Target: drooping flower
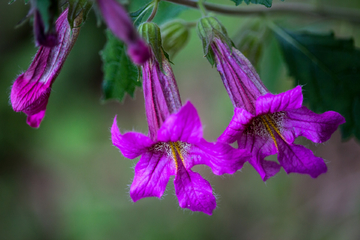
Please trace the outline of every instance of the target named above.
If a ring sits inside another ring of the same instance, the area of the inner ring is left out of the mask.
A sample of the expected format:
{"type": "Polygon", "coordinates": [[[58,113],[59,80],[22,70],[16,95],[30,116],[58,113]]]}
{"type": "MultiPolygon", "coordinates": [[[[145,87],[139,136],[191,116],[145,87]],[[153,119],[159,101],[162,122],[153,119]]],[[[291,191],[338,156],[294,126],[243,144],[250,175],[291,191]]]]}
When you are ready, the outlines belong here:
{"type": "Polygon", "coordinates": [[[21,111],[27,114],[27,122],[31,127],[38,128],[45,114],[46,108],[50,94],[52,85],[59,73],[66,59],[78,36],[80,29],[79,29],[82,19],[81,13],[75,20],[73,29],[70,28],[67,18],[68,9],[66,9],[59,17],[56,22],[56,30],[58,33],[59,44],[53,47],[47,47],[41,46],[35,56],[27,71],[18,76],[13,85],[11,90],[10,99],[14,111],[19,112],[21,111]]]}
{"type": "MultiPolygon", "coordinates": [[[[202,178],[200,174],[192,171],[192,167],[199,164],[204,164],[210,167],[215,174],[220,175],[226,173],[232,174],[242,167],[249,155],[246,151],[235,149],[225,143],[210,143],[203,139],[202,125],[195,107],[188,101],[182,108],[178,88],[170,64],[162,52],[162,61],[158,62],[154,56],[142,66],[143,86],[146,113],[149,129],[148,136],[140,133],[132,132],[121,134],[117,126],[115,118],[111,131],[113,144],[118,147],[123,155],[128,158],[133,159],[141,155],[140,159],[135,168],[135,176],[130,189],[130,197],[135,201],[147,197],[156,197],[161,198],[171,175],[175,175],[174,183],[175,191],[180,207],[189,209],[193,211],[201,211],[211,215],[217,204],[209,182],[202,178]]],[[[147,35],[160,30],[154,23],[146,23],[155,26],[156,31],[147,31],[147,35]]]]}
{"type": "MultiPolygon", "coordinates": [[[[278,172],[282,166],[287,173],[295,172],[309,175],[314,178],[328,170],[323,159],[315,156],[312,151],[300,145],[294,144],[295,137],[303,136],[316,143],[321,143],[327,141],[340,124],[344,124],[345,120],[338,112],[329,111],[322,114],[316,114],[303,105],[303,98],[301,86],[277,95],[271,94],[262,83],[254,68],[242,53],[233,47],[225,32],[220,27],[212,31],[211,39],[208,39],[208,51],[211,52],[211,57],[215,62],[226,89],[235,108],[233,117],[229,125],[218,140],[228,143],[237,141],[239,148],[245,148],[252,152],[253,157],[249,162],[258,172],[264,181],[278,172]],[[273,161],[264,160],[266,156],[277,154],[280,165],[273,161]]],[[[210,20],[222,26],[215,18],[210,20]]],[[[207,27],[207,33],[211,32],[207,27]]],[[[217,26],[213,22],[212,26],[217,26]]]]}
{"type": "Polygon", "coordinates": [[[127,13],[119,3],[115,0],[97,0],[97,4],[99,8],[105,22],[114,35],[124,42],[127,46],[128,50],[127,49],[128,54],[133,62],[139,65],[141,65],[147,61],[150,57],[150,50],[143,40],[139,36],[130,18],[127,13]]]}

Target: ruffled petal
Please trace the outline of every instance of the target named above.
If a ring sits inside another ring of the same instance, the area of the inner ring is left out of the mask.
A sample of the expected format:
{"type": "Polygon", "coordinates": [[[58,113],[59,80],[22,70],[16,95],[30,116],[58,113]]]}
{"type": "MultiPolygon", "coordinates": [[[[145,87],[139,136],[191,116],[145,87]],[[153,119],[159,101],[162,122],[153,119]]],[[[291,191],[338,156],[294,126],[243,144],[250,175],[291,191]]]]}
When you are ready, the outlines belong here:
{"type": "Polygon", "coordinates": [[[234,111],[234,115],[228,126],[223,133],[218,139],[218,141],[226,143],[234,143],[246,128],[248,123],[250,123],[251,120],[254,116],[243,108],[235,108],[234,111]]]}
{"type": "Polygon", "coordinates": [[[259,97],[256,101],[256,115],[260,115],[290,110],[299,108],[302,106],[303,98],[301,86],[298,86],[293,89],[292,89],[280,94],[274,95],[270,93],[264,95],[259,97]]]}
{"type": "Polygon", "coordinates": [[[174,181],[175,188],[175,192],[179,202],[180,207],[189,209],[193,211],[200,211],[205,213],[211,215],[213,210],[216,208],[216,199],[213,194],[211,186],[208,181],[202,178],[200,174],[187,169],[180,163],[174,181]]]}
{"type": "Polygon", "coordinates": [[[292,129],[296,137],[303,136],[312,141],[317,143],[321,143],[327,141],[331,136],[335,132],[339,125],[345,123],[345,118],[338,113],[333,111],[329,111],[322,114],[317,114],[313,112],[304,106],[300,108],[288,111],[287,116],[283,123],[286,128],[292,129]]]}
{"type": "Polygon", "coordinates": [[[284,169],[288,174],[292,172],[305,174],[309,174],[311,177],[316,178],[321,174],[327,172],[327,168],[322,158],[316,157],[311,150],[304,147],[304,146],[293,144],[288,144],[284,142],[281,138],[277,137],[277,141],[279,149],[278,159],[280,163],[284,169]]]}
{"type": "Polygon", "coordinates": [[[273,141],[271,137],[254,135],[250,134],[242,134],[238,141],[239,148],[244,148],[251,152],[252,157],[249,162],[255,169],[260,175],[263,181],[265,181],[276,174],[280,169],[281,166],[275,162],[266,160],[265,159],[266,156],[269,156],[277,153],[277,150],[273,141]]]}
{"type": "Polygon", "coordinates": [[[199,142],[202,138],[202,127],[199,116],[196,109],[189,100],[181,109],[180,109],[178,113],[170,115],[166,120],[161,127],[158,132],[158,141],[167,142],[171,141],[172,142],[180,141],[190,143],[195,143],[199,142]]]}
{"type": "Polygon", "coordinates": [[[111,135],[112,141],[114,146],[118,147],[121,152],[124,156],[124,157],[132,159],[137,157],[147,151],[149,147],[151,147],[154,143],[150,138],[143,134],[134,132],[130,132],[123,134],[121,134],[117,125],[116,119],[117,117],[115,116],[111,130],[111,135]]]}
{"type": "Polygon", "coordinates": [[[186,168],[191,169],[194,165],[203,164],[207,165],[212,169],[213,173],[217,175],[221,175],[226,173],[231,174],[242,168],[243,164],[248,161],[251,156],[247,150],[241,149],[236,149],[227,144],[222,143],[218,142],[214,143],[210,143],[203,139],[201,142],[192,148],[190,154],[191,158],[186,160],[187,165],[186,168]]]}
{"type": "Polygon", "coordinates": [[[149,151],[144,153],[137,164],[135,168],[135,174],[133,182],[130,188],[130,196],[134,202],[146,197],[156,197],[161,198],[166,188],[166,186],[169,180],[170,176],[175,174],[175,166],[174,162],[167,158],[163,153],[159,153],[149,151]]]}

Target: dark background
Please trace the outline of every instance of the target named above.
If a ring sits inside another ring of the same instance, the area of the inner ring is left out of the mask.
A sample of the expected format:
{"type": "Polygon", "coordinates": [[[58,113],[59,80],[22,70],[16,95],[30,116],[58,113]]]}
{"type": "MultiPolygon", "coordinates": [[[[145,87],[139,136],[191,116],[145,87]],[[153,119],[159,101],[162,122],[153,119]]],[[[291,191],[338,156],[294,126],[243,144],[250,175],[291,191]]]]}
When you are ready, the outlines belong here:
{"type": "MultiPolygon", "coordinates": [[[[122,130],[134,130],[146,133],[147,129],[141,88],[137,90],[135,100],[127,96],[123,103],[101,101],[102,65],[99,54],[105,42],[104,27],[97,27],[95,16],[92,11],[77,41],[52,89],[45,118],[39,129],[32,129],[25,123],[26,115],[13,112],[9,100],[11,85],[18,74],[27,69],[36,51],[31,26],[28,22],[15,30],[16,25],[27,13],[29,7],[19,0],[10,6],[4,0],[0,2],[0,197],[0,239],[72,239],[76,240],[109,239],[297,239],[355,240],[360,238],[360,145],[353,139],[343,143],[338,130],[326,144],[316,145],[302,138],[298,141],[312,149],[316,155],[325,159],[328,165],[328,172],[313,180],[308,175],[287,174],[283,171],[265,183],[249,164],[234,175],[214,176],[207,167],[196,166],[195,170],[200,171],[211,184],[217,196],[217,207],[212,216],[181,209],[175,195],[171,179],[163,199],[148,198],[133,204],[128,194],[136,161],[125,159],[111,143],[109,130],[114,116],[118,114],[118,124],[122,130]]],[[[216,69],[212,69],[203,55],[199,39],[193,30],[190,43],[174,60],[174,68],[183,101],[190,99],[197,108],[204,125],[205,138],[213,142],[223,131],[232,117],[233,109],[216,69]]],[[[276,94],[295,86],[295,80],[288,77],[279,48],[273,38],[269,40],[260,67],[260,74],[267,87],[276,94]]],[[[354,37],[356,45],[360,46],[360,27],[340,21],[324,21],[287,17],[283,17],[278,20],[289,25],[326,31],[332,28],[339,37],[354,37]]],[[[232,37],[249,19],[220,17],[232,37]]],[[[359,1],[307,1],[321,5],[329,4],[352,8],[360,7],[359,1]]],[[[195,11],[191,10],[180,14],[183,19],[195,20],[200,15],[195,11]]]]}

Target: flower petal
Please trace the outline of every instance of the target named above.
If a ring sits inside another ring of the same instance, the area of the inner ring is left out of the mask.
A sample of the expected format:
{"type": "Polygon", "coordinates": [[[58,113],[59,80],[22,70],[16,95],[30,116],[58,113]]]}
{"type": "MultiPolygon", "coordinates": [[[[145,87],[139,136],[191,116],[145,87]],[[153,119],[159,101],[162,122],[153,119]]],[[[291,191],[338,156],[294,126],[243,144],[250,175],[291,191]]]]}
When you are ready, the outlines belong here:
{"type": "Polygon", "coordinates": [[[293,89],[292,89],[280,94],[274,95],[270,93],[264,95],[259,97],[256,101],[256,115],[260,115],[290,110],[299,108],[302,106],[303,98],[301,87],[302,86],[298,86],[293,89]]]}
{"type": "Polygon", "coordinates": [[[254,116],[243,108],[235,108],[234,111],[234,115],[228,126],[225,130],[223,134],[218,138],[218,141],[226,143],[234,143],[246,128],[248,123],[250,123],[251,120],[254,116]]]}
{"type": "Polygon", "coordinates": [[[192,148],[189,154],[191,157],[190,159],[186,159],[187,169],[191,169],[194,165],[203,164],[207,165],[212,169],[213,173],[217,175],[221,175],[226,173],[231,174],[242,168],[243,164],[249,159],[251,155],[246,150],[242,149],[236,149],[227,144],[222,143],[218,142],[214,143],[210,143],[203,139],[201,142],[192,148]]]}
{"type": "Polygon", "coordinates": [[[123,134],[121,134],[117,125],[116,119],[117,117],[115,116],[111,130],[111,134],[112,140],[114,146],[118,147],[122,154],[127,158],[133,159],[137,157],[147,151],[147,149],[153,145],[154,143],[150,138],[143,134],[134,132],[130,132],[123,134]]]}
{"type": "Polygon", "coordinates": [[[181,109],[180,109],[178,113],[170,115],[166,120],[161,127],[158,132],[158,141],[169,142],[169,141],[173,142],[180,141],[190,143],[196,143],[200,141],[202,137],[203,132],[202,131],[202,127],[199,116],[196,109],[189,100],[181,109]]]}
{"type": "Polygon", "coordinates": [[[327,171],[327,167],[322,158],[316,157],[311,150],[304,147],[300,145],[290,144],[285,143],[280,137],[277,137],[277,141],[279,149],[278,159],[280,163],[284,169],[288,174],[292,172],[305,174],[309,174],[311,177],[315,178],[319,175],[327,171]]]}
{"type": "Polygon", "coordinates": [[[45,111],[47,110],[43,110],[35,114],[31,115],[30,113],[27,117],[26,123],[30,126],[34,128],[38,128],[39,127],[41,122],[45,115],[45,111]]]}
{"type": "Polygon", "coordinates": [[[280,169],[280,165],[275,162],[266,160],[265,159],[266,156],[272,155],[277,153],[277,150],[273,141],[271,137],[247,134],[242,134],[238,141],[239,148],[244,148],[251,152],[252,157],[249,162],[255,169],[260,175],[263,181],[265,181],[276,174],[280,169]]]}
{"type": "Polygon", "coordinates": [[[331,136],[335,132],[339,125],[345,123],[345,118],[338,113],[333,111],[329,111],[322,114],[317,114],[313,112],[304,106],[300,108],[288,111],[287,116],[283,123],[285,128],[292,128],[294,133],[296,137],[303,136],[316,143],[321,143],[327,141],[331,136]]]}
{"type": "Polygon", "coordinates": [[[146,197],[156,197],[161,198],[166,188],[166,186],[169,180],[170,176],[175,174],[175,166],[174,162],[167,158],[163,153],[159,153],[149,151],[144,153],[137,164],[135,168],[135,174],[133,182],[130,188],[130,196],[134,202],[146,197]]]}
{"type": "Polygon", "coordinates": [[[207,214],[211,215],[213,210],[216,208],[216,199],[213,194],[211,186],[208,181],[202,178],[200,174],[187,169],[181,164],[179,164],[174,182],[175,188],[175,192],[179,202],[180,207],[189,209],[193,211],[201,211],[207,214]]]}

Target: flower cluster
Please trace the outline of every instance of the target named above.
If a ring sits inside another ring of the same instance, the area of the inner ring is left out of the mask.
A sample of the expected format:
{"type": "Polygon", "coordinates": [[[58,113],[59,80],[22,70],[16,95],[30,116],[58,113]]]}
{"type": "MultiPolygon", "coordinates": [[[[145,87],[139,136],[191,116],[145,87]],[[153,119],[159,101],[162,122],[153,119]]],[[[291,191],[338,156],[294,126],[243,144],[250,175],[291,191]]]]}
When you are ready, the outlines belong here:
{"type": "MultiPolygon", "coordinates": [[[[264,181],[278,173],[281,167],[288,173],[296,173],[307,174],[314,178],[328,171],[323,159],[314,155],[312,151],[293,142],[301,135],[316,143],[326,142],[345,119],[336,112],[331,111],[319,114],[313,112],[303,105],[302,87],[298,86],[286,92],[275,95],[269,92],[260,79],[254,68],[242,53],[234,47],[224,28],[218,20],[212,17],[203,17],[198,24],[198,32],[203,44],[204,52],[211,64],[215,64],[234,107],[234,115],[229,125],[214,143],[204,140],[200,118],[194,105],[189,101],[183,105],[167,53],[163,50],[160,29],[156,24],[149,22],[141,24],[137,31],[123,7],[115,0],[95,0],[97,5],[109,29],[127,45],[127,52],[132,61],[139,66],[141,72],[146,114],[149,131],[147,135],[135,132],[120,133],[115,117],[111,130],[112,142],[126,158],[134,159],[141,156],[135,168],[135,175],[130,190],[130,195],[134,202],[146,197],[162,197],[170,177],[174,176],[175,191],[180,207],[211,214],[216,207],[216,200],[211,185],[198,173],[191,170],[194,165],[207,165],[215,175],[233,174],[243,167],[245,162],[249,162],[256,170],[264,181]],[[278,154],[278,162],[265,160],[266,156],[278,154]],[[236,149],[231,144],[235,142],[239,145],[236,149]]],[[[17,78],[12,87],[10,98],[14,111],[21,111],[27,114],[27,123],[32,127],[38,127],[44,117],[52,86],[78,36],[82,20],[82,13],[75,19],[73,27],[69,25],[67,18],[67,9],[61,14],[55,24],[56,32],[46,35],[39,13],[34,9],[34,26],[37,42],[40,47],[28,70],[17,78]]]]}

